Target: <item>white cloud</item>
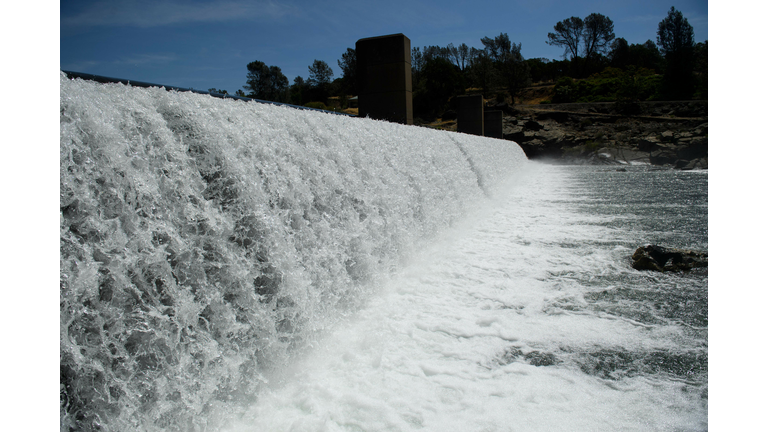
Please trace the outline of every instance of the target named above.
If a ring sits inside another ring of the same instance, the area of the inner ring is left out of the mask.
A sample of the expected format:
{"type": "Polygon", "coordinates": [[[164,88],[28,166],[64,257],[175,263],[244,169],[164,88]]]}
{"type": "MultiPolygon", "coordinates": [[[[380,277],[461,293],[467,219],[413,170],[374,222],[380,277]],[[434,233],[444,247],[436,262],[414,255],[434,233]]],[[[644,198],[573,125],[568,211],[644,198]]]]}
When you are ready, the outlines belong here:
{"type": "Polygon", "coordinates": [[[273,19],[295,13],[295,7],[270,0],[261,1],[235,0],[221,0],[209,2],[194,2],[175,0],[164,1],[160,0],[127,0],[125,1],[109,1],[99,2],[89,6],[83,10],[67,16],[62,14],[61,22],[62,26],[127,26],[152,27],[175,24],[245,20],[273,19]]]}

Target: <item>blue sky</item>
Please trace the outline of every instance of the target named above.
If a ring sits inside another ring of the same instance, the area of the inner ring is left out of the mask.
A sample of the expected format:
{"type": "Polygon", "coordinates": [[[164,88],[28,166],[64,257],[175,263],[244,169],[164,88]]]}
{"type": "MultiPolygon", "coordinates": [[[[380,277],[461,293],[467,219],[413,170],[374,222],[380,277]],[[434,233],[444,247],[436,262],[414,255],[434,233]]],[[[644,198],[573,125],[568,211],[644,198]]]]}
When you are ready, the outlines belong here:
{"type": "Polygon", "coordinates": [[[316,59],[325,61],[334,69],[334,79],[342,75],[337,63],[345,51],[362,38],[403,32],[410,39],[413,46],[460,44],[481,48],[480,38],[507,33],[513,43],[521,43],[524,58],[562,59],[563,49],[546,44],[547,36],[557,22],[572,16],[585,17],[594,11],[613,19],[616,37],[623,37],[630,43],[642,43],[649,39],[655,41],[657,26],[672,6],[681,11],[694,28],[696,42],[708,40],[708,2],[699,0],[672,1],[668,0],[600,0],[576,2],[571,0],[454,1],[394,0],[383,2],[362,1],[244,0],[124,0],[120,1],[64,0],[60,2],[60,69],[203,90],[213,87],[233,92],[245,85],[246,65],[255,59],[279,67],[292,83],[295,76],[307,78],[309,65],[316,59]]]}

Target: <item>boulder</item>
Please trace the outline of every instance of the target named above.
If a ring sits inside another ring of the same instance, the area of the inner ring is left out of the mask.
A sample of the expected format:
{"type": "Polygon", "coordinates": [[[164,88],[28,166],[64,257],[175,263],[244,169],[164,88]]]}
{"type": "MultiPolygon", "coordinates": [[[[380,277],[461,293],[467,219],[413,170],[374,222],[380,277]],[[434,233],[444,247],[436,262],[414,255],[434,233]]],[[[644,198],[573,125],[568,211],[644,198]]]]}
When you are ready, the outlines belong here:
{"type": "Polygon", "coordinates": [[[699,251],[671,248],[655,245],[648,245],[643,247],[639,247],[632,256],[633,261],[632,268],[639,270],[650,270],[663,272],[670,271],[688,271],[694,268],[708,266],[708,253],[699,251]]]}
{"type": "Polygon", "coordinates": [[[670,142],[670,143],[675,141],[675,134],[674,132],[670,130],[665,131],[661,133],[661,138],[663,142],[670,142]]]}
{"type": "Polygon", "coordinates": [[[679,168],[683,170],[704,169],[708,169],[707,159],[705,158],[698,158],[700,159],[696,159],[689,162],[684,166],[680,167],[679,168]]]}
{"type": "Polygon", "coordinates": [[[706,139],[699,138],[695,138],[685,145],[678,148],[678,155],[681,159],[685,159],[690,160],[701,158],[706,158],[708,155],[708,144],[706,139]]]}
{"type": "Polygon", "coordinates": [[[649,158],[651,164],[656,165],[670,165],[674,164],[677,159],[677,155],[674,151],[668,150],[656,150],[658,151],[651,152],[649,158]]]}
{"type": "Polygon", "coordinates": [[[640,151],[649,152],[656,151],[659,147],[659,142],[657,138],[653,136],[649,135],[649,136],[645,137],[635,140],[637,147],[640,151]]]}
{"type": "Polygon", "coordinates": [[[528,120],[523,125],[524,129],[532,131],[538,131],[544,128],[543,127],[540,123],[539,123],[533,120],[528,120]]]}

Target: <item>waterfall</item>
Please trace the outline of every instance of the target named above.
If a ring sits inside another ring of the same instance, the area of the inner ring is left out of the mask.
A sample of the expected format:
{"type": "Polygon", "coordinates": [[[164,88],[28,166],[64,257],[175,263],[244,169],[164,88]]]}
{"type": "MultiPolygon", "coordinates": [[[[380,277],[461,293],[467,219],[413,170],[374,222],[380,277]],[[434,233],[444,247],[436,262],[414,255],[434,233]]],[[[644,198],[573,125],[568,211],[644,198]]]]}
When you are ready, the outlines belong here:
{"type": "Polygon", "coordinates": [[[528,162],[520,148],[513,142],[250,102],[217,99],[204,95],[67,79],[62,73],[60,84],[60,361],[61,430],[213,430],[257,399],[261,387],[343,316],[358,309],[382,281],[403,267],[412,253],[461,220],[528,162]]]}

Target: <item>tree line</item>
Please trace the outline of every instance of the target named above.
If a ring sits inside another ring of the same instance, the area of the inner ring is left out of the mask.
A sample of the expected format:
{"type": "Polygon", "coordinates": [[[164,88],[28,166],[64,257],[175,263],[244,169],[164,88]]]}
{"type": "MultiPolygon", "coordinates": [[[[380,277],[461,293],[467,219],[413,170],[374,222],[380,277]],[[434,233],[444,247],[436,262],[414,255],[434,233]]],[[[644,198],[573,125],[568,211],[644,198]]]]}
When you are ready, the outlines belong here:
{"type": "MultiPolygon", "coordinates": [[[[564,48],[562,61],[542,58],[524,59],[521,53],[521,44],[512,42],[506,33],[480,39],[481,48],[458,45],[416,47],[412,49],[412,72],[414,116],[426,120],[431,120],[448,109],[454,96],[469,92],[481,92],[486,98],[494,97],[499,101],[515,101],[525,88],[536,82],[556,82],[554,102],[591,101],[595,98],[638,100],[654,99],[671,100],[707,97],[707,42],[695,44],[693,28],[681,12],[672,7],[665,18],[658,24],[656,41],[649,40],[641,44],[630,44],[623,38],[616,38],[612,19],[595,12],[585,18],[571,17],[558,22],[547,36],[546,44],[564,48]]],[[[337,62],[342,72],[341,78],[333,79],[333,71],[326,62],[317,59],[308,68],[308,78],[297,76],[292,85],[278,67],[255,61],[247,65],[246,85],[235,94],[259,99],[303,105],[314,104],[322,108],[330,96],[339,96],[341,108],[345,108],[347,97],[356,94],[356,52],[349,47],[337,62]]]]}

